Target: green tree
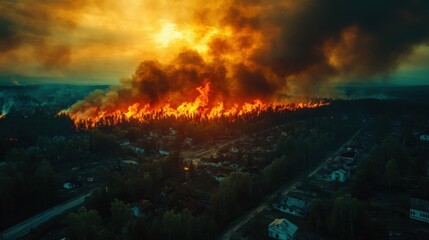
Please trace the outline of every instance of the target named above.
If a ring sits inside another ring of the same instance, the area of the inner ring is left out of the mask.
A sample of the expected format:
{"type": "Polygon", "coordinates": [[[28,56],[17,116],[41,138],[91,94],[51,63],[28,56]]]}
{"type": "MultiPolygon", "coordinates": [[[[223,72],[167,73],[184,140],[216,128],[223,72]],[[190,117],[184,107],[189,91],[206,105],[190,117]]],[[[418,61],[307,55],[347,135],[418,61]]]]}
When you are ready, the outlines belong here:
{"type": "Polygon", "coordinates": [[[97,129],[93,131],[92,135],[93,149],[96,152],[106,154],[111,154],[117,152],[119,149],[119,145],[116,140],[115,135],[111,134],[104,133],[97,129]]]}
{"type": "Polygon", "coordinates": [[[126,227],[130,220],[131,214],[131,208],[129,204],[125,204],[125,203],[117,199],[114,199],[111,204],[111,222],[110,224],[112,228],[113,232],[120,235],[123,231],[124,227],[126,227]]]}
{"type": "Polygon", "coordinates": [[[101,225],[101,218],[96,210],[88,210],[82,206],[77,212],[69,214],[67,218],[67,222],[66,231],[68,238],[72,240],[84,240],[103,239],[103,229],[101,225]]]}
{"type": "Polygon", "coordinates": [[[371,158],[365,158],[360,161],[358,165],[357,170],[352,183],[351,186],[351,193],[359,198],[370,197],[370,190],[371,184],[370,179],[371,175],[370,168],[370,164],[371,158]]]}
{"type": "Polygon", "coordinates": [[[35,196],[37,196],[38,202],[40,204],[45,208],[49,205],[47,204],[58,196],[56,196],[57,191],[56,184],[54,173],[48,161],[43,159],[38,165],[35,171],[30,184],[34,187],[35,192],[35,196]]]}
{"type": "Polygon", "coordinates": [[[355,234],[359,232],[359,229],[362,225],[362,220],[361,215],[365,212],[359,201],[355,198],[351,197],[351,194],[346,194],[335,199],[333,208],[332,209],[329,221],[329,229],[332,235],[339,238],[344,239],[350,239],[355,237],[355,234]]]}
{"type": "Polygon", "coordinates": [[[326,203],[319,199],[314,199],[316,200],[313,200],[310,207],[308,216],[308,220],[313,227],[316,232],[322,232],[326,231],[326,225],[328,218],[328,208],[326,205],[326,203]]]}
{"type": "Polygon", "coordinates": [[[246,208],[256,196],[255,185],[251,178],[249,173],[232,172],[228,177],[224,178],[220,184],[218,189],[212,193],[209,203],[210,208],[215,217],[219,222],[223,222],[231,220],[232,218],[240,212],[240,209],[246,208]],[[246,203],[244,204],[237,204],[239,203],[246,203]]]}
{"type": "Polygon", "coordinates": [[[152,176],[148,173],[145,173],[143,177],[142,182],[143,191],[145,195],[146,196],[151,195],[149,194],[153,191],[154,183],[152,176]]]}
{"type": "Polygon", "coordinates": [[[396,163],[395,159],[392,158],[387,162],[385,166],[385,170],[383,178],[385,183],[389,189],[390,190],[394,187],[398,185],[400,181],[400,174],[397,163],[396,163]]]}
{"type": "Polygon", "coordinates": [[[172,211],[169,211],[165,212],[162,218],[162,224],[164,236],[164,239],[169,239],[167,240],[176,239],[181,239],[180,236],[182,235],[181,232],[182,228],[181,227],[182,220],[181,215],[177,214],[176,214],[172,211]]]}

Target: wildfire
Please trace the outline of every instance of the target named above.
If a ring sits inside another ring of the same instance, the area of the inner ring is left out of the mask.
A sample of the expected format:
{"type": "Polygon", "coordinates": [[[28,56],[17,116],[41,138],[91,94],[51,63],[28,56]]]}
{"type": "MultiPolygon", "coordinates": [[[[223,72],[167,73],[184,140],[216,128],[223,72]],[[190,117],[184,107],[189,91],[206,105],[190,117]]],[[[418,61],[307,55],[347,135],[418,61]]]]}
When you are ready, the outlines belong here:
{"type": "Polygon", "coordinates": [[[7,116],[5,114],[0,114],[0,119],[3,119],[7,116]]]}
{"type": "Polygon", "coordinates": [[[184,102],[174,107],[168,100],[162,104],[152,105],[148,103],[143,103],[137,102],[129,104],[128,106],[115,108],[111,111],[101,111],[96,107],[89,108],[85,111],[81,112],[72,112],[65,110],[59,114],[66,114],[70,116],[77,126],[83,126],[86,128],[91,128],[103,121],[107,121],[105,123],[114,125],[124,121],[135,120],[139,122],[146,122],[150,120],[157,119],[168,118],[203,119],[207,120],[218,119],[222,117],[237,117],[252,114],[258,115],[263,112],[268,110],[283,111],[291,111],[306,108],[316,108],[330,104],[327,102],[311,102],[313,101],[285,104],[267,103],[258,98],[254,99],[253,101],[240,103],[235,103],[227,105],[222,101],[211,101],[210,96],[211,86],[211,82],[207,82],[203,85],[196,88],[197,95],[193,101],[184,102]]]}
{"type": "MultiPolygon", "coordinates": [[[[276,58],[272,61],[269,43],[275,43],[281,28],[260,18],[270,7],[251,4],[244,4],[237,7],[234,2],[223,2],[220,7],[218,3],[212,6],[220,11],[211,12],[197,11],[194,19],[187,21],[174,18],[167,18],[167,13],[164,18],[145,25],[150,30],[145,38],[149,39],[147,43],[154,53],[140,63],[132,75],[123,79],[120,84],[103,91],[95,91],[59,114],[69,115],[77,127],[91,128],[101,125],[114,125],[126,121],[147,122],[156,119],[174,118],[179,119],[189,119],[193,121],[240,117],[250,115],[257,115],[269,111],[281,111],[320,107],[328,103],[307,101],[292,103],[278,100],[277,96],[285,94],[298,78],[306,78],[305,74],[282,69],[295,68],[293,64],[284,64],[282,56],[275,53],[276,58]]],[[[328,44],[326,54],[331,53],[328,44]]],[[[300,95],[299,91],[292,94],[300,95]]]]}

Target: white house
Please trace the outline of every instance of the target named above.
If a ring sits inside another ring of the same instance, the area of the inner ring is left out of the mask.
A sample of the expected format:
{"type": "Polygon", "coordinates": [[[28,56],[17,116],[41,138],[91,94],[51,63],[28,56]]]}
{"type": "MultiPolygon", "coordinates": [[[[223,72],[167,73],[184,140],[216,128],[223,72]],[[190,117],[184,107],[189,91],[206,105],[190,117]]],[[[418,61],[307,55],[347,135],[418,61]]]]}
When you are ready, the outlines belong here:
{"type": "Polygon", "coordinates": [[[217,182],[219,182],[223,181],[224,178],[228,176],[229,175],[223,174],[219,174],[221,175],[218,175],[214,177],[217,182]]]}
{"type": "Polygon", "coordinates": [[[159,154],[163,155],[164,156],[170,155],[169,154],[169,152],[165,150],[159,150],[159,154]]]}
{"type": "Polygon", "coordinates": [[[424,134],[426,135],[421,135],[420,138],[421,141],[429,142],[429,135],[424,134]]]}
{"type": "Polygon", "coordinates": [[[63,188],[67,190],[75,189],[77,186],[75,183],[70,182],[66,182],[63,184],[63,188]]]}
{"type": "Polygon", "coordinates": [[[348,179],[349,175],[349,172],[344,170],[345,169],[338,169],[334,171],[331,174],[331,180],[334,181],[344,182],[348,179]]]}
{"type": "Polygon", "coordinates": [[[290,240],[294,239],[296,231],[297,231],[298,227],[286,219],[282,218],[284,219],[276,219],[271,223],[269,224],[268,229],[268,236],[276,239],[285,240],[290,240]]]}
{"type": "Polygon", "coordinates": [[[132,143],[127,139],[123,139],[125,140],[120,141],[120,143],[119,143],[121,147],[125,147],[130,145],[132,143]]]}
{"type": "Polygon", "coordinates": [[[232,153],[238,153],[239,151],[239,149],[235,147],[232,147],[231,150],[232,153]]]}
{"type": "Polygon", "coordinates": [[[429,223],[429,201],[421,199],[413,198],[411,198],[410,203],[410,210],[409,217],[412,219],[424,222],[429,223]]]}
{"type": "Polygon", "coordinates": [[[130,146],[130,149],[135,153],[140,154],[144,154],[145,150],[145,149],[140,147],[134,146],[130,146]]]}

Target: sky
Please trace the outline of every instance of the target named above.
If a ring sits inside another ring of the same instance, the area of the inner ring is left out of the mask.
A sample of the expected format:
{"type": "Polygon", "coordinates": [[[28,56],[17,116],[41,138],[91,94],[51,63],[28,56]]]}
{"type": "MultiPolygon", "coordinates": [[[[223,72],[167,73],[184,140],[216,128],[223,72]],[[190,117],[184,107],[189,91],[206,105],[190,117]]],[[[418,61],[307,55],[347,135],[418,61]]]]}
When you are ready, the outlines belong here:
{"type": "MultiPolygon", "coordinates": [[[[190,50],[197,52],[206,63],[218,61],[227,62],[226,66],[228,79],[248,77],[249,81],[245,86],[254,84],[270,94],[278,89],[286,91],[304,91],[311,86],[359,81],[401,85],[429,84],[429,6],[424,0],[400,1],[351,1],[345,4],[338,0],[320,1],[287,1],[247,0],[243,1],[225,0],[219,1],[185,0],[129,0],[125,1],[105,0],[1,0],[0,8],[0,84],[74,83],[79,84],[120,84],[134,78],[143,61],[154,60],[162,64],[172,64],[180,53],[190,50]],[[254,78],[262,74],[264,79],[254,78]]],[[[247,92],[255,89],[246,87],[247,92]]],[[[240,82],[233,86],[242,86],[240,82]]]]}

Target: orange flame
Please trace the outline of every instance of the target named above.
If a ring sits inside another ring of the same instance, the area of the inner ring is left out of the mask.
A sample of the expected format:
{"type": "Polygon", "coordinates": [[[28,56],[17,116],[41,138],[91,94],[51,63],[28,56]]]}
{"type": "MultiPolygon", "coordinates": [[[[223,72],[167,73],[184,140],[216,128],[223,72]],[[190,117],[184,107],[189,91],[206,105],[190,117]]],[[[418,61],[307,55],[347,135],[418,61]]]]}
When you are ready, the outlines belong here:
{"type": "Polygon", "coordinates": [[[198,95],[193,101],[187,102],[183,102],[176,107],[171,106],[169,101],[153,106],[148,103],[143,103],[135,102],[122,109],[120,107],[110,112],[94,107],[89,111],[72,113],[72,111],[64,110],[59,114],[65,114],[70,116],[77,126],[83,126],[86,128],[93,128],[104,119],[108,119],[106,123],[115,125],[121,122],[133,119],[139,122],[146,122],[153,119],[172,118],[206,119],[210,120],[225,117],[231,117],[242,116],[250,114],[254,114],[258,115],[262,112],[272,109],[276,111],[283,111],[287,110],[291,111],[306,108],[316,108],[330,104],[327,102],[304,102],[288,104],[272,104],[263,102],[261,99],[257,98],[249,102],[245,102],[241,104],[235,103],[227,107],[223,101],[217,101],[211,102],[209,96],[211,83],[207,81],[204,85],[196,88],[198,95]]]}

